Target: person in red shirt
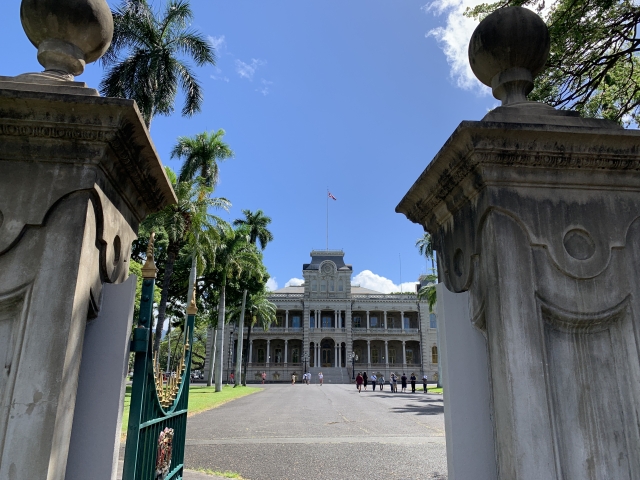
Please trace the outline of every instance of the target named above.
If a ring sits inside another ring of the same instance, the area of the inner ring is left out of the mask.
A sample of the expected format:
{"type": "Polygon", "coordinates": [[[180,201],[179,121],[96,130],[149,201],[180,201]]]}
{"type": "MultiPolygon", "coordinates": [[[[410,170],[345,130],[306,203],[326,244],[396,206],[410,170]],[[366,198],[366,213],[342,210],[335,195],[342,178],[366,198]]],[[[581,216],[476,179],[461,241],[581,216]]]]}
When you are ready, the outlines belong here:
{"type": "Polygon", "coordinates": [[[356,381],[357,387],[359,393],[361,392],[361,388],[364,380],[362,374],[361,375],[360,371],[356,377],[356,381]]]}

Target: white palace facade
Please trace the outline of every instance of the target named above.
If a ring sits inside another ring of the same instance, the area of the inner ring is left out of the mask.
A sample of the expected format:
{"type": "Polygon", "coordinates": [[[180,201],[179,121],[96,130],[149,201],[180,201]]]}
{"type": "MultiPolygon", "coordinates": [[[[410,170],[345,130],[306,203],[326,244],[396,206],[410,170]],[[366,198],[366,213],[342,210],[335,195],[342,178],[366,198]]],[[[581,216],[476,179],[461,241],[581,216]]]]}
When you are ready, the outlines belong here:
{"type": "MultiPolygon", "coordinates": [[[[344,263],[344,251],[321,250],[311,252],[311,262],[303,265],[304,285],[288,287],[272,292],[269,298],[277,307],[277,322],[267,330],[252,329],[250,341],[246,342],[247,328],[244,333],[245,345],[249,355],[248,382],[259,381],[262,372],[266,372],[268,381],[289,381],[294,372],[299,380],[305,371],[312,372],[312,379],[316,381],[318,372],[322,370],[326,383],[349,383],[353,379],[352,354],[355,359],[355,372],[364,371],[384,376],[387,381],[391,372],[410,375],[413,371],[419,379],[426,372],[432,380],[438,369],[438,361],[436,319],[425,301],[418,301],[415,292],[403,294],[385,294],[357,286],[351,286],[352,266],[344,263]]],[[[230,331],[225,340],[236,340],[236,332],[230,331]]],[[[230,352],[230,359],[236,356],[230,352]]]]}

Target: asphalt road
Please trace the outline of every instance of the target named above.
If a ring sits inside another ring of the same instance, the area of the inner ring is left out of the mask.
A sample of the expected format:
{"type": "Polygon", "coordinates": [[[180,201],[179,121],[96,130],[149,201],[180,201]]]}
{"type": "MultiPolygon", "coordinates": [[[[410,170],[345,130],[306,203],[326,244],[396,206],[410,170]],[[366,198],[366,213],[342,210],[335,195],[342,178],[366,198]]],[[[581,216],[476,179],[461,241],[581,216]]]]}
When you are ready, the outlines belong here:
{"type": "Polygon", "coordinates": [[[239,399],[217,408],[190,418],[188,422],[185,463],[187,468],[203,468],[234,471],[251,480],[384,478],[389,479],[447,479],[442,396],[438,395],[363,391],[360,395],[353,385],[296,385],[266,385],[263,392],[239,399]]]}

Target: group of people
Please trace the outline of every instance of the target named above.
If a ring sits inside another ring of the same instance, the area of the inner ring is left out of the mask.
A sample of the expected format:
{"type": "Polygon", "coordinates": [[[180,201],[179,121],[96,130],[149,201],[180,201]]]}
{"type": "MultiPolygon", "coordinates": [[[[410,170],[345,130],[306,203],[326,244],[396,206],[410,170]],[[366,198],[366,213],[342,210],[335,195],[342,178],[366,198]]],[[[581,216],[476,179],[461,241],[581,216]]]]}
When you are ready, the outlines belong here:
{"type": "MultiPolygon", "coordinates": [[[[303,383],[309,385],[311,381],[311,374],[312,373],[308,372],[303,374],[302,379],[303,383]]],[[[322,386],[323,384],[323,373],[319,371],[318,375],[319,385],[322,386]]],[[[291,381],[292,385],[295,385],[296,377],[295,372],[293,375],[292,373],[291,381]]]]}
{"type": "MultiPolygon", "coordinates": [[[[358,392],[362,392],[362,386],[366,392],[369,382],[372,387],[372,391],[375,391],[377,385],[381,392],[385,383],[385,379],[383,375],[377,376],[374,374],[368,376],[366,371],[357,373],[356,382],[358,392]]],[[[416,385],[417,377],[413,371],[408,379],[404,371],[400,377],[401,388],[401,392],[406,393],[407,386],[407,382],[409,379],[412,389],[412,393],[416,393],[416,385]]],[[[397,389],[398,377],[395,373],[391,373],[389,380],[389,385],[392,393],[397,393],[397,389]]],[[[426,373],[422,376],[423,388],[423,393],[427,393],[427,384],[428,378],[426,373]]]]}

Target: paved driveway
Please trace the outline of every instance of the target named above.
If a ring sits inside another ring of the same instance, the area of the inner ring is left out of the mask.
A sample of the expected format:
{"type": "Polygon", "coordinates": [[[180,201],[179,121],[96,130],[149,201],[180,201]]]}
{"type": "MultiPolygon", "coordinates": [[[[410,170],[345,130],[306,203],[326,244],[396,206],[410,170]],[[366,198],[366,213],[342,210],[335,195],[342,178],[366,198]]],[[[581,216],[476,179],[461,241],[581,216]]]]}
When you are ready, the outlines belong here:
{"type": "Polygon", "coordinates": [[[251,480],[384,478],[389,479],[446,479],[446,461],[442,396],[438,395],[363,391],[360,395],[353,385],[265,385],[265,391],[232,402],[189,419],[187,432],[186,463],[187,468],[208,468],[214,470],[232,470],[251,480]]]}

